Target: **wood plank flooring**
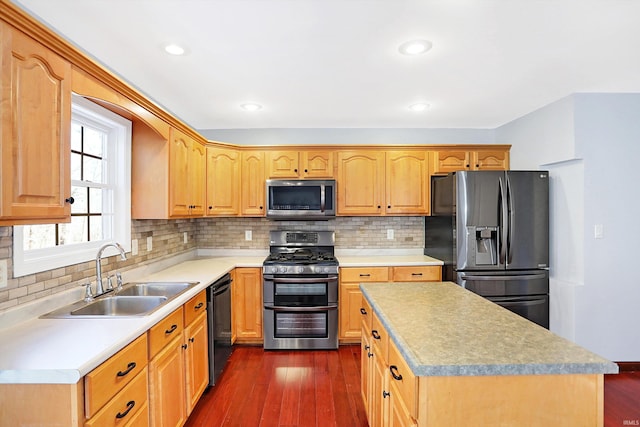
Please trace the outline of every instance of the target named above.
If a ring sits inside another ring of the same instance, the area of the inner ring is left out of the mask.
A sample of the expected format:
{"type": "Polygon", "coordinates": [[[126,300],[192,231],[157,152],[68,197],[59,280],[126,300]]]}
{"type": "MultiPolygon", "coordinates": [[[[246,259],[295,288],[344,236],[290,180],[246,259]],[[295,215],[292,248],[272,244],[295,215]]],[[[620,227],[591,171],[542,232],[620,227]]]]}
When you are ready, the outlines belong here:
{"type": "MultiPolygon", "coordinates": [[[[360,392],[360,346],[341,346],[338,351],[266,351],[256,346],[236,346],[228,364],[215,387],[209,389],[202,397],[188,420],[186,427],[243,426],[253,427],[318,426],[343,426],[347,427],[368,426],[360,392]]],[[[634,426],[640,424],[640,372],[630,372],[617,375],[605,375],[605,396],[604,427],[634,426]]]]}

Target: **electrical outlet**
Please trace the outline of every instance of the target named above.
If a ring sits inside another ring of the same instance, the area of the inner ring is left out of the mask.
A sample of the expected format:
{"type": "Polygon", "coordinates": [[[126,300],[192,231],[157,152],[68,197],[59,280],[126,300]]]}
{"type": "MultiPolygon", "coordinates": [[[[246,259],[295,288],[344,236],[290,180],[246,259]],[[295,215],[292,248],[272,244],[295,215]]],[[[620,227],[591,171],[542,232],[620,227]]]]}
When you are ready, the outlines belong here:
{"type": "Polygon", "coordinates": [[[184,244],[187,244],[188,242],[188,234],[189,233],[185,232],[183,234],[183,240],[184,244]]]}
{"type": "Polygon", "coordinates": [[[603,239],[604,237],[604,233],[603,224],[595,224],[594,227],[594,238],[597,239],[603,239]]]}
{"type": "Polygon", "coordinates": [[[0,259],[0,288],[5,288],[7,285],[7,281],[8,271],[7,273],[8,266],[7,261],[6,259],[2,259],[1,261],[0,259]]]}
{"type": "Polygon", "coordinates": [[[147,240],[147,251],[150,252],[151,252],[153,247],[152,236],[148,236],[146,240],[147,240]]]}
{"type": "Polygon", "coordinates": [[[393,240],[394,238],[394,230],[392,229],[387,229],[387,239],[389,240],[393,240]]]}
{"type": "Polygon", "coordinates": [[[138,247],[138,241],[137,239],[133,239],[131,243],[131,255],[134,256],[138,255],[139,248],[138,247]]]}
{"type": "Polygon", "coordinates": [[[252,230],[245,230],[245,240],[247,241],[251,241],[252,239],[252,230]]]}

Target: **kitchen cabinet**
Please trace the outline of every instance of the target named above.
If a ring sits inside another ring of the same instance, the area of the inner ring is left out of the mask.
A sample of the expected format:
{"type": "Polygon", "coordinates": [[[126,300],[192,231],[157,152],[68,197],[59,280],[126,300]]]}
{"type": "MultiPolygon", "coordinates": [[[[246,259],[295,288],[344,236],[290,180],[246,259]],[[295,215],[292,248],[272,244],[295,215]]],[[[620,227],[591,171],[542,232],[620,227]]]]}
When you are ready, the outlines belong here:
{"type": "Polygon", "coordinates": [[[435,151],[431,153],[432,161],[432,174],[445,174],[452,172],[463,170],[505,170],[509,169],[509,148],[503,149],[494,149],[473,151],[463,150],[451,150],[435,151]]]}
{"type": "Polygon", "coordinates": [[[442,281],[442,267],[438,265],[430,265],[426,266],[405,266],[383,267],[346,267],[340,268],[339,307],[339,339],[341,343],[352,343],[361,341],[361,326],[362,294],[359,287],[360,283],[375,282],[406,282],[413,281],[417,282],[436,281],[442,281]]]}
{"type": "Polygon", "coordinates": [[[232,312],[233,316],[232,331],[232,335],[236,337],[236,342],[251,343],[263,343],[263,293],[262,272],[261,268],[251,268],[236,268],[233,273],[232,298],[232,312]]]}
{"type": "Polygon", "coordinates": [[[0,171],[2,182],[0,189],[0,225],[68,222],[70,218],[69,198],[71,193],[70,174],[71,64],[31,38],[0,21],[0,33],[2,41],[0,64],[0,86],[2,91],[0,107],[0,171]]]}
{"type": "Polygon", "coordinates": [[[240,212],[240,171],[241,165],[240,160],[240,153],[233,149],[208,146],[206,150],[207,159],[206,164],[206,203],[207,207],[206,214],[212,216],[237,216],[240,212]]]}
{"type": "Polygon", "coordinates": [[[262,151],[243,151],[241,157],[242,161],[241,170],[241,214],[244,216],[264,216],[266,211],[264,207],[265,199],[265,153],[262,151]]]}
{"type": "Polygon", "coordinates": [[[204,216],[205,189],[206,147],[175,128],[170,128],[170,136],[169,188],[170,194],[169,200],[170,206],[170,217],[204,216]]]}
{"type": "Polygon", "coordinates": [[[283,151],[279,150],[266,152],[267,161],[267,179],[283,179],[287,178],[292,179],[329,179],[334,177],[334,171],[333,152],[328,150],[322,150],[300,151],[295,150],[283,151]]]}
{"type": "Polygon", "coordinates": [[[372,397],[371,390],[371,374],[373,367],[373,350],[371,346],[371,329],[373,313],[367,301],[362,297],[361,308],[361,333],[362,337],[361,346],[361,393],[365,410],[368,415],[372,397]]]}
{"type": "MultiPolygon", "coordinates": [[[[148,359],[147,348],[148,344],[146,332],[85,376],[84,380],[85,394],[85,415],[88,420],[86,425],[104,426],[119,420],[121,425],[128,423],[147,402],[147,368],[148,359]],[[130,408],[127,402],[134,402],[130,408]],[[135,385],[127,386],[134,381],[135,385]],[[118,419],[117,414],[121,415],[118,419]]],[[[142,416],[148,418],[148,411],[142,416]]]]}
{"type": "Polygon", "coordinates": [[[186,405],[186,410],[187,416],[191,413],[196,404],[208,385],[209,381],[208,340],[206,295],[206,291],[202,291],[183,306],[184,308],[184,320],[185,328],[184,332],[185,356],[186,405]]]}
{"type": "Polygon", "coordinates": [[[428,214],[430,201],[429,196],[430,185],[429,180],[429,158],[427,152],[418,150],[378,151],[342,151],[338,153],[338,215],[423,215],[428,214]]]}

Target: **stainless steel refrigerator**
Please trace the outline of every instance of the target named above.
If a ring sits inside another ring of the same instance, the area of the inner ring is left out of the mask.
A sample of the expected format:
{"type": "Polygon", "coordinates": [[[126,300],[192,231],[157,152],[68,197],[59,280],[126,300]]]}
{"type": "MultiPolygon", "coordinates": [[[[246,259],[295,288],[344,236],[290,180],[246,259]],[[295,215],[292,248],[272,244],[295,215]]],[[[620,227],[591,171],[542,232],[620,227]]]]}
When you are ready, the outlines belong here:
{"type": "Polygon", "coordinates": [[[465,171],[453,173],[443,177],[433,177],[431,184],[431,216],[425,218],[425,254],[445,261],[443,279],[452,281],[546,328],[549,324],[549,179],[547,171],[465,171]]]}

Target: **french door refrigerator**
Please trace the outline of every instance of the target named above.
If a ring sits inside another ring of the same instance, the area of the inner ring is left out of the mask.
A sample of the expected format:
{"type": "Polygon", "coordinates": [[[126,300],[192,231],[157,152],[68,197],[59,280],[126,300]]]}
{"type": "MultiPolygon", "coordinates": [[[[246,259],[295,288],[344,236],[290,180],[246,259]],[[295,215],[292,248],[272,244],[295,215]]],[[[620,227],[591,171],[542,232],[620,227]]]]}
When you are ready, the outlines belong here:
{"type": "Polygon", "coordinates": [[[549,328],[549,177],[547,171],[461,171],[442,177],[432,177],[431,216],[425,218],[425,254],[445,261],[443,279],[452,281],[544,327],[549,328]]]}

